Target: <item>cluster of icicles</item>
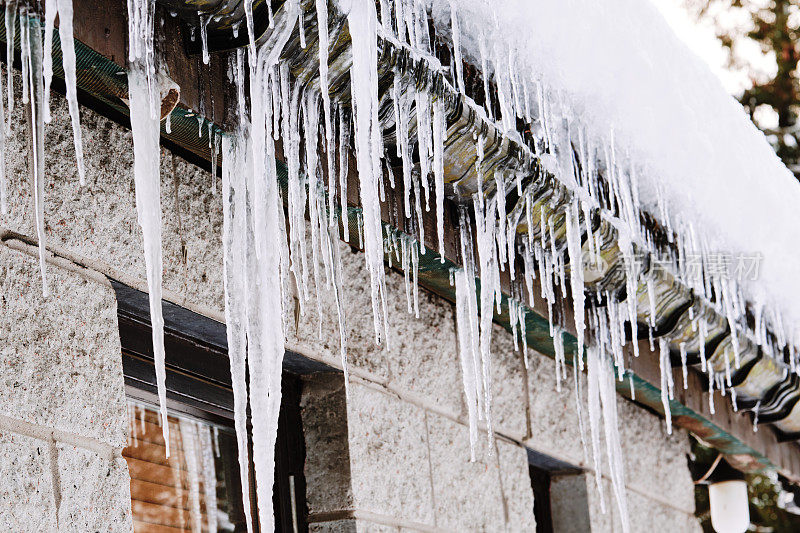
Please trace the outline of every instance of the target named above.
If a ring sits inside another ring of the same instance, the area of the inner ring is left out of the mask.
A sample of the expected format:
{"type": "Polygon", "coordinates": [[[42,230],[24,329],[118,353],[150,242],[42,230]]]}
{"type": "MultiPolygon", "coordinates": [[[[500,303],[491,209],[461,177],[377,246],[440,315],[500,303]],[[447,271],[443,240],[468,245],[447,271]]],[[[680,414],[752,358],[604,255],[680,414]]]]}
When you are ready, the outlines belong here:
{"type": "MultiPolygon", "coordinates": [[[[562,311],[557,293],[571,293],[577,343],[573,376],[581,437],[586,448],[578,372],[588,368],[588,420],[595,471],[602,472],[601,432],[605,433],[607,463],[624,530],[628,530],[621,446],[617,428],[615,379],[625,377],[625,324],[638,322],[634,297],[618,302],[608,294],[597,294],[604,306],[586,305],[584,269],[568,266],[602,263],[601,237],[591,221],[598,215],[617,232],[619,249],[628,257],[635,251],[658,252],[652,236],[641,224],[636,168],[629,157],[619,156],[612,134],[603,139],[590,136],[579,120],[565,115],[559,95],[515,67],[513,53],[487,47],[488,35],[478,39],[485,101],[491,101],[489,79],[492,75],[500,114],[477,104],[465,94],[457,10],[452,8],[449,31],[452,58],[449,70],[435,56],[426,7],[419,0],[381,0],[380,20],[373,0],[342,0],[335,8],[346,15],[352,44],[350,102],[332,102],[328,90],[328,32],[319,33],[319,75],[314,85],[295,84],[280,54],[296,29],[304,44],[303,7],[298,0],[287,0],[271,18],[270,36],[262,45],[254,42],[252,0],[245,2],[250,45],[232,55],[229,72],[238,98],[238,127],[221,138],[225,307],[241,477],[248,479],[247,405],[252,411],[252,438],[259,520],[264,530],[273,529],[272,486],[285,334],[293,301],[299,301],[301,317],[312,300],[322,313],[321,288],[332,291],[337,305],[342,365],[347,380],[346,335],[338,238],[349,239],[347,192],[348,147],[354,147],[359,182],[358,245],[363,248],[369,277],[376,343],[389,343],[384,259],[395,259],[405,272],[408,311],[419,315],[417,271],[424,244],[422,213],[435,207],[439,250],[444,257],[445,145],[448,134],[444,99],[396,73],[391,91],[397,154],[402,161],[405,218],[416,219],[417,239],[384,228],[380,219],[387,151],[379,118],[378,39],[409,51],[416,60],[427,61],[480,120],[522,150],[522,165],[489,175],[483,170],[485,133],[475,134],[478,182],[476,194],[461,196],[458,183],[452,188],[459,203],[461,268],[453,270],[459,350],[469,422],[471,456],[474,460],[482,421],[491,444],[491,337],[493,313],[502,303],[500,272],[508,267],[514,294],[507,301],[516,346],[520,338],[527,353],[525,301],[546,300],[556,357],[557,387],[567,375],[562,311]],[[558,235],[550,211],[534,208],[533,185],[523,183],[534,163],[557,178],[558,187],[568,190],[564,235],[558,235]],[[281,138],[289,176],[285,207],[277,170],[275,141],[281,138]],[[525,142],[515,127],[517,117],[531,126],[533,141],[525,142]],[[519,207],[506,213],[506,194],[516,187],[519,207]],[[526,296],[514,269],[521,255],[526,296]],[[540,227],[539,234],[516,235],[519,226],[540,227]],[[415,142],[419,156],[418,168],[411,159],[415,142]],[[306,211],[310,220],[310,243],[306,235],[306,211]]],[[[146,0],[129,0],[129,86],[137,212],[143,235],[161,419],[169,456],[161,301],[162,258],[159,159],[160,88],[154,46],[154,4],[146,0]]],[[[47,0],[43,42],[39,18],[22,7],[19,14],[25,103],[31,102],[37,228],[43,281],[47,292],[44,257],[43,188],[43,136],[48,110],[53,22],[57,13],[80,180],[84,176],[75,87],[75,65],[70,0],[47,0]]],[[[728,318],[732,331],[740,330],[745,304],[733,281],[706,277],[688,285],[728,318]]],[[[673,388],[667,342],[659,339],[664,407],[670,428],[669,406],[673,388]]],[[[681,254],[703,248],[691,231],[678,231],[673,243],[675,272],[680,272],[681,254]]],[[[782,332],[768,339],[765,313],[759,313],[756,340],[762,345],[775,342],[775,354],[788,344],[782,332]]],[[[636,293],[642,275],[635,262],[626,262],[625,283],[628,295],[636,293]]],[[[314,0],[318,28],[329,26],[328,2],[314,0]]],[[[13,36],[17,17],[14,3],[6,4],[6,33],[13,36]]],[[[243,506],[251,532],[248,485],[243,483],[243,506]]],[[[659,201],[661,220],[673,236],[666,207],[659,201]]],[[[204,62],[209,58],[205,23],[201,28],[204,62]]],[[[1,115],[0,144],[11,126],[1,115]]],[[[5,183],[0,179],[0,206],[6,210],[5,183]]],[[[9,68],[7,109],[14,105],[9,68]]],[[[776,316],[771,329],[783,331],[776,316]]],[[[654,290],[648,290],[655,317],[654,290]]],[[[703,334],[702,319],[695,328],[703,334]]]]}
{"type": "MultiPolygon", "coordinates": [[[[59,36],[68,105],[72,126],[77,167],[81,186],[85,184],[85,177],[76,85],[76,58],[72,27],[73,9],[71,0],[47,0],[43,39],[41,22],[36,12],[26,5],[20,5],[15,1],[6,1],[5,9],[6,58],[14,58],[14,44],[18,28],[21,53],[22,79],[22,103],[29,106],[33,153],[31,163],[34,191],[36,228],[39,245],[40,266],[44,295],[49,293],[45,261],[44,188],[44,146],[45,124],[51,121],[49,98],[52,75],[52,56],[55,16],[59,16],[59,36]]],[[[5,160],[5,139],[12,134],[12,115],[15,103],[13,83],[13,70],[9,63],[6,82],[7,99],[0,98],[0,192],[0,215],[8,214],[8,205],[5,160]]],[[[3,91],[3,79],[0,75],[0,96],[3,91]]]]}

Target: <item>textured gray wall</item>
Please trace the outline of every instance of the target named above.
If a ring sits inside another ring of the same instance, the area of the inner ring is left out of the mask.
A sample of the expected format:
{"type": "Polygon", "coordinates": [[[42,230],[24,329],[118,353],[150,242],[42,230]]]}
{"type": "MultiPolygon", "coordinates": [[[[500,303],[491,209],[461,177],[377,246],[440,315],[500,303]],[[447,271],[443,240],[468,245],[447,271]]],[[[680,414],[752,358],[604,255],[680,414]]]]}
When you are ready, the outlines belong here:
{"type": "MultiPolygon", "coordinates": [[[[351,383],[347,398],[341,377],[319,376],[306,380],[303,410],[307,447],[308,498],[314,531],[481,530],[532,531],[532,497],[525,450],[519,443],[587,469],[585,480],[589,519],[595,532],[619,529],[608,482],[604,481],[609,512],[601,514],[591,466],[584,460],[571,385],[556,393],[553,360],[533,352],[527,371],[507,332],[496,326],[493,345],[494,419],[498,440],[492,451],[482,437],[477,462],[470,462],[452,305],[422,290],[419,320],[407,314],[402,274],[387,274],[391,331],[389,349],[374,346],[367,276],[362,257],[342,243],[351,383]]],[[[83,446],[71,451],[57,441],[58,476],[53,475],[53,444],[0,425],[0,522],[32,514],[32,530],[46,529],[55,519],[55,492],[59,494],[62,521],[105,520],[104,524],[128,527],[126,470],[113,453],[124,441],[123,393],[113,291],[72,270],[50,266],[54,297],[41,299],[34,259],[20,252],[0,248],[0,281],[6,295],[16,291],[14,300],[3,300],[3,360],[0,364],[0,415],[32,424],[37,428],[73,431],[112,450],[109,459],[83,446]],[[87,479],[75,487],[67,484],[77,475],[87,479]],[[97,512],[98,492],[106,509],[97,512]]],[[[88,184],[80,188],[73,159],[71,131],[63,97],[53,96],[54,118],[47,131],[47,182],[45,198],[48,247],[66,261],[145,289],[141,241],[135,213],[130,132],[85,109],[81,114],[88,184]]],[[[162,186],[165,298],[219,320],[222,316],[221,200],[210,189],[210,175],[162,151],[162,186]]],[[[685,459],[689,441],[682,430],[667,438],[659,419],[619,398],[620,419],[632,524],[668,530],[695,530],[693,490],[685,459]]],[[[27,168],[24,122],[17,108],[14,134],[6,147],[11,213],[0,220],[0,227],[34,238],[31,185],[27,168]]],[[[333,296],[323,291],[322,317],[310,301],[306,315],[291,330],[288,347],[311,358],[338,366],[338,329],[333,296]]],[[[554,506],[568,510],[570,490],[554,506]]]]}
{"type": "Polygon", "coordinates": [[[131,529],[128,469],[120,451],[125,444],[126,418],[115,297],[110,285],[55,266],[51,270],[52,296],[43,299],[37,260],[21,251],[0,247],[0,431],[0,531],[127,531],[131,529]]]}

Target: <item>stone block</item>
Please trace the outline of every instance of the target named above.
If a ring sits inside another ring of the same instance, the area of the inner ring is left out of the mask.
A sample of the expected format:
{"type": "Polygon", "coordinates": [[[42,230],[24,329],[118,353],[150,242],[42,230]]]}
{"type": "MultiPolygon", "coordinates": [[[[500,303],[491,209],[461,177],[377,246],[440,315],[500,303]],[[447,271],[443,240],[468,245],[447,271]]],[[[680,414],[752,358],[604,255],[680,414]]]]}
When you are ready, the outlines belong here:
{"type": "Polygon", "coordinates": [[[440,416],[428,415],[431,471],[434,489],[433,500],[435,507],[436,527],[453,531],[482,531],[497,530],[510,525],[509,518],[500,484],[501,473],[496,453],[489,455],[488,442],[485,432],[481,432],[476,451],[476,462],[470,462],[469,436],[467,427],[440,416]]]}
{"type": "Polygon", "coordinates": [[[332,374],[315,374],[304,379],[301,401],[301,412],[306,452],[305,470],[306,486],[306,499],[310,514],[351,509],[353,498],[350,482],[350,455],[348,438],[347,413],[343,375],[332,374]]]}
{"type": "Polygon", "coordinates": [[[0,246],[0,363],[0,414],[42,426],[98,439],[114,446],[124,446],[126,425],[121,353],[115,295],[110,287],[88,280],[73,272],[49,264],[48,273],[51,296],[42,297],[42,284],[37,260],[23,253],[0,246]]]}
{"type": "Polygon", "coordinates": [[[58,511],[59,531],[80,533],[85,532],[126,532],[132,530],[131,511],[130,480],[126,461],[120,457],[110,460],[90,451],[59,443],[57,447],[58,478],[60,490],[60,503],[58,511]]]}
{"type": "Polygon", "coordinates": [[[344,519],[340,520],[326,522],[314,523],[309,524],[309,533],[357,533],[356,519],[344,519]]]}
{"type": "Polygon", "coordinates": [[[573,475],[554,476],[551,480],[550,490],[551,512],[553,523],[553,530],[562,533],[583,533],[591,530],[591,520],[589,508],[588,490],[594,490],[594,487],[587,487],[587,480],[585,474],[573,475]]]}
{"type": "Polygon", "coordinates": [[[56,509],[52,481],[52,470],[49,444],[40,440],[4,431],[0,433],[0,517],[0,530],[24,533],[34,533],[56,530],[56,509]]]}
{"type": "MultiPolygon", "coordinates": [[[[555,363],[553,359],[530,349],[528,359],[529,363],[528,374],[531,433],[526,445],[533,449],[575,465],[585,465],[575,395],[572,367],[567,366],[568,376],[561,381],[561,391],[557,386],[555,363]]],[[[581,393],[581,410],[588,437],[588,420],[586,410],[586,382],[585,375],[581,374],[579,378],[581,393]]]]}
{"type": "Polygon", "coordinates": [[[492,414],[495,427],[517,438],[523,438],[527,432],[524,363],[521,343],[518,351],[515,351],[512,335],[499,325],[494,324],[492,334],[492,414]]]}
{"type": "Polygon", "coordinates": [[[352,484],[355,508],[390,517],[401,517],[405,520],[425,524],[433,524],[434,515],[431,473],[428,453],[428,431],[426,427],[426,413],[421,409],[382,392],[358,383],[351,383],[347,410],[352,484]]]}
{"type": "Polygon", "coordinates": [[[534,498],[529,471],[527,452],[524,448],[498,439],[497,444],[497,454],[499,470],[498,480],[503,500],[507,523],[510,531],[536,531],[533,512],[534,504],[534,498]]]}

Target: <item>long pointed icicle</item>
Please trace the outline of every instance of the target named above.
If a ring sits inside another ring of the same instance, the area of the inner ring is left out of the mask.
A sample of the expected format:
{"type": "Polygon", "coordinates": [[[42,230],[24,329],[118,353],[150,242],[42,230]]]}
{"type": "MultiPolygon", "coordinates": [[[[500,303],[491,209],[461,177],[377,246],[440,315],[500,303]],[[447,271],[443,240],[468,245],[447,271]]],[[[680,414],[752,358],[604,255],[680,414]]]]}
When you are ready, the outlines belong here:
{"type": "Polygon", "coordinates": [[[20,18],[20,36],[22,51],[23,75],[27,82],[25,86],[28,92],[25,96],[29,104],[31,129],[32,136],[31,141],[33,149],[32,166],[35,207],[35,217],[38,245],[38,251],[44,296],[49,296],[49,288],[46,265],[46,240],[44,216],[44,135],[43,102],[44,95],[43,80],[41,75],[42,39],[41,26],[38,18],[24,12],[20,18]]]}
{"type": "Polygon", "coordinates": [[[166,445],[166,455],[169,456],[169,425],[167,421],[165,378],[164,326],[161,301],[162,285],[162,262],[161,231],[162,215],[160,199],[159,146],[159,121],[151,115],[149,88],[143,63],[137,61],[131,64],[128,75],[131,114],[131,127],[134,145],[134,172],[137,215],[142,232],[149,297],[153,347],[162,428],[166,445]]]}
{"type": "Polygon", "coordinates": [[[462,377],[466,403],[468,412],[470,447],[470,460],[474,463],[476,456],[476,449],[478,437],[478,399],[480,392],[479,379],[475,372],[480,365],[476,362],[481,357],[475,348],[478,342],[472,327],[472,318],[470,314],[470,293],[474,294],[474,277],[471,284],[466,271],[462,269],[455,271],[456,313],[456,319],[459,351],[462,373],[462,377]]]}
{"type": "Polygon", "coordinates": [[[579,212],[576,200],[569,206],[569,211],[566,215],[566,230],[568,254],[570,265],[570,284],[573,302],[574,319],[577,341],[577,350],[576,357],[579,368],[583,370],[584,331],[585,327],[584,314],[585,301],[581,243],[581,236],[579,224],[579,212]]]}
{"type": "Polygon", "coordinates": [[[607,361],[600,361],[599,390],[602,407],[604,430],[608,459],[610,476],[620,518],[623,533],[628,533],[630,529],[627,502],[622,453],[619,431],[614,376],[611,366],[607,361]]]}
{"type": "MultiPolygon", "coordinates": [[[[246,268],[247,224],[245,178],[247,170],[247,152],[249,148],[245,134],[241,133],[235,137],[224,135],[222,141],[223,171],[222,175],[224,274],[226,329],[234,399],[234,414],[240,471],[240,479],[249,479],[249,455],[247,430],[246,337],[247,318],[246,314],[247,286],[246,268]]],[[[248,533],[253,531],[250,505],[251,499],[248,483],[242,483],[242,503],[248,533]]]]}
{"type": "Polygon", "coordinates": [[[353,45],[353,61],[351,69],[351,78],[354,113],[356,159],[360,182],[360,193],[364,219],[364,244],[367,267],[370,275],[372,303],[376,342],[380,343],[383,336],[388,333],[387,318],[387,308],[383,258],[383,243],[380,214],[379,192],[380,168],[380,125],[378,117],[377,40],[377,16],[375,4],[370,0],[354,0],[347,18],[353,45]]]}
{"type": "Polygon", "coordinates": [[[446,120],[444,103],[439,99],[433,104],[433,167],[435,183],[435,195],[438,243],[441,263],[445,261],[444,233],[444,198],[445,194],[444,187],[444,138],[446,131],[446,120]]]}
{"type": "Polygon", "coordinates": [[[154,359],[162,430],[165,442],[165,453],[168,458],[170,452],[169,425],[167,421],[165,373],[164,328],[162,305],[162,276],[163,270],[161,240],[162,213],[160,199],[160,123],[160,98],[155,77],[153,38],[154,32],[154,3],[140,0],[128,0],[129,42],[129,53],[128,84],[130,103],[131,126],[134,148],[134,173],[137,216],[142,232],[148,290],[154,359]]]}
{"type": "Polygon", "coordinates": [[[606,513],[605,498],[602,483],[602,461],[600,443],[600,429],[601,415],[600,392],[600,366],[602,363],[596,347],[589,347],[586,355],[588,368],[587,377],[588,384],[587,391],[588,398],[587,403],[591,441],[591,445],[594,468],[594,474],[597,490],[600,497],[601,512],[606,513]]]}
{"type": "Polygon", "coordinates": [[[336,174],[336,164],[334,156],[334,142],[328,74],[329,45],[327,0],[315,0],[319,41],[319,52],[320,92],[322,97],[325,131],[325,141],[327,161],[328,181],[328,196],[329,224],[333,225],[335,219],[334,214],[336,174]]]}
{"type": "Polygon", "coordinates": [[[281,398],[282,363],[285,349],[283,300],[285,291],[282,282],[286,268],[285,233],[276,164],[276,150],[273,138],[273,115],[272,84],[281,83],[274,74],[279,57],[295,26],[299,10],[298,1],[292,0],[283,4],[284,17],[276,18],[273,37],[268,46],[260,46],[250,58],[250,88],[251,120],[249,124],[251,140],[247,175],[248,211],[251,215],[248,221],[247,271],[248,275],[248,351],[247,358],[250,381],[250,399],[251,411],[259,415],[252,418],[253,459],[255,474],[259,524],[264,531],[272,531],[275,527],[275,518],[272,504],[275,463],[275,447],[281,398]]]}
{"type": "Polygon", "coordinates": [[[670,398],[672,394],[672,370],[670,358],[670,350],[668,342],[664,337],[659,340],[659,361],[661,380],[660,379],[661,397],[668,435],[672,433],[672,418],[670,408],[670,398]]]}

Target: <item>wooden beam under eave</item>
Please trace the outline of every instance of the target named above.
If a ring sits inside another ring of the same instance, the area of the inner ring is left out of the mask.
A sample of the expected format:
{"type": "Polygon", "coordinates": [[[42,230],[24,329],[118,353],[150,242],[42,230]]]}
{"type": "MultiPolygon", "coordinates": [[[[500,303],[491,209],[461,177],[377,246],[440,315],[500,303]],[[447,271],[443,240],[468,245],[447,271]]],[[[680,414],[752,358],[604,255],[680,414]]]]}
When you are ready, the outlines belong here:
{"type": "MultiPolygon", "coordinates": [[[[210,65],[204,65],[200,57],[187,55],[183,42],[183,28],[178,18],[170,16],[161,5],[156,5],[156,29],[157,53],[164,61],[170,78],[181,87],[179,106],[196,112],[200,110],[202,98],[209,119],[218,124],[223,124],[225,120],[226,99],[230,84],[227,79],[227,69],[228,53],[211,54],[210,65]]],[[[124,71],[127,67],[128,34],[126,1],[122,0],[81,0],[74,3],[74,38],[80,41],[116,64],[124,71]]]]}

